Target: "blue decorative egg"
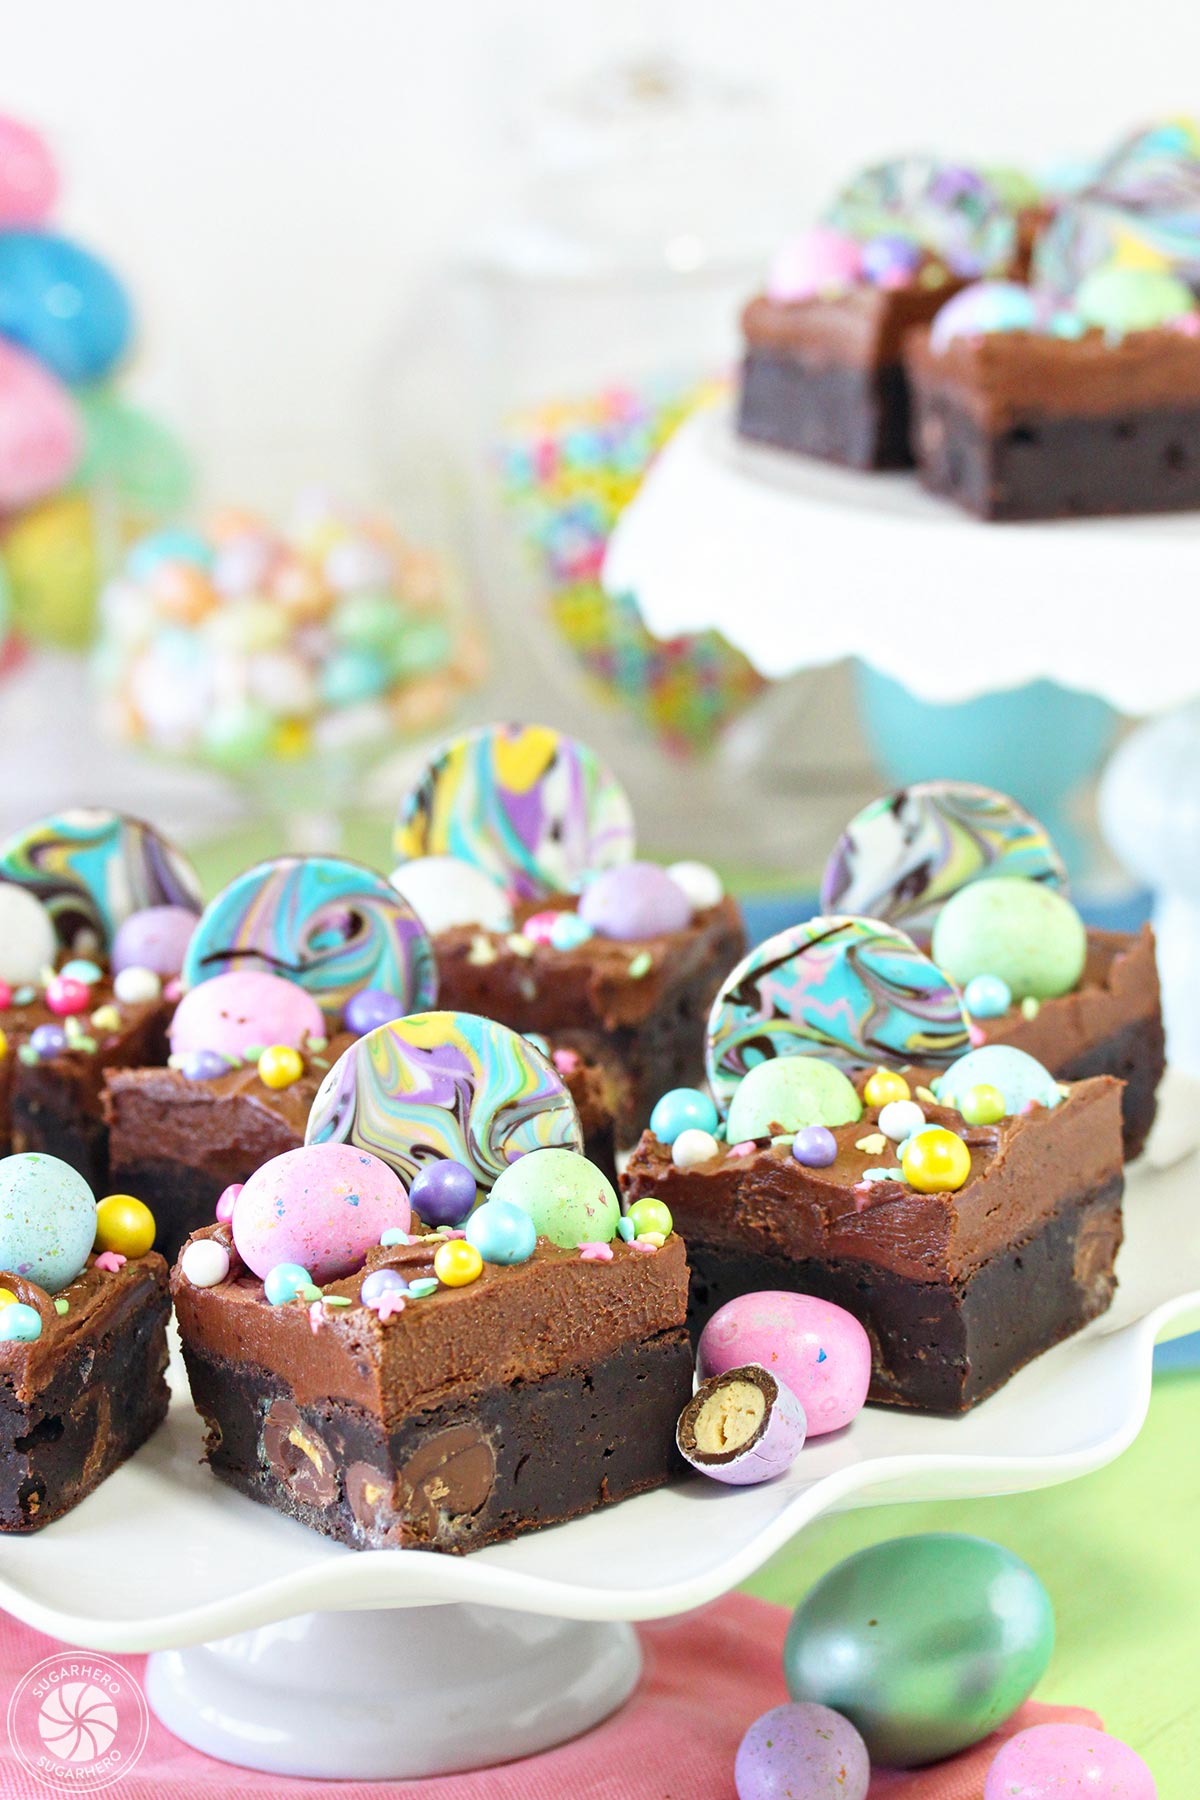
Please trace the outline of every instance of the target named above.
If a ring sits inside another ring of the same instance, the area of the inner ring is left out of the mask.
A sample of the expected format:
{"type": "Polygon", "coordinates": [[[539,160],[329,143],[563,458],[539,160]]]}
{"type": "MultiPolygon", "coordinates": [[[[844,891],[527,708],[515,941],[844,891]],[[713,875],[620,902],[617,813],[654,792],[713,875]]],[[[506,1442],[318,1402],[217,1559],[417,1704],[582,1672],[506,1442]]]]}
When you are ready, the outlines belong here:
{"type": "Polygon", "coordinates": [[[982,1085],[994,1087],[1003,1096],[1008,1114],[1016,1114],[1032,1102],[1052,1109],[1062,1098],[1057,1081],[1044,1066],[1028,1053],[1005,1044],[991,1044],[971,1051],[951,1065],[933,1085],[940,1103],[959,1108],[970,1090],[982,1085]]]}
{"type": "Polygon", "coordinates": [[[981,281],[964,288],[938,312],[931,328],[931,348],[939,354],[954,340],[963,337],[977,337],[999,332],[1036,331],[1040,328],[1041,315],[1037,301],[1028,287],[1009,281],[981,281]]]}
{"type": "Polygon", "coordinates": [[[0,234],[0,332],[34,354],[65,382],[72,385],[100,379],[110,371],[127,348],[132,332],[132,314],[126,293],[109,269],[82,246],[51,232],[11,231],[0,234]]]}
{"type": "Polygon", "coordinates": [[[11,1156],[0,1162],[0,1268],[29,1279],[54,1295],[80,1274],[94,1245],[96,1229],[96,1200],[88,1182],[65,1162],[53,1156],[30,1152],[11,1156]]]}
{"type": "Polygon", "coordinates": [[[480,1206],[466,1221],[464,1229],[467,1240],[477,1249],[486,1263],[504,1265],[524,1263],[533,1255],[536,1245],[537,1231],[531,1216],[522,1208],[503,1200],[492,1199],[480,1206]]]}

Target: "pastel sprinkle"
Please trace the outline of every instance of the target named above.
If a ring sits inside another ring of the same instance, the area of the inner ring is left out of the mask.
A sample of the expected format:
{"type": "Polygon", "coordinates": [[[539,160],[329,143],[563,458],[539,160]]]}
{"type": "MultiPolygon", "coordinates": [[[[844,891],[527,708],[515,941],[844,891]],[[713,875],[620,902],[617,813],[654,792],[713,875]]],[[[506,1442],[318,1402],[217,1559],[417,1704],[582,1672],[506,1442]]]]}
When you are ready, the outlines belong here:
{"type": "Polygon", "coordinates": [[[731,1158],[749,1156],[757,1147],[754,1140],[742,1140],[728,1148],[727,1155],[731,1158]]]}
{"type": "Polygon", "coordinates": [[[120,1013],[117,1007],[111,1004],[106,1004],[97,1008],[90,1016],[90,1022],[97,1031],[106,1032],[119,1030],[122,1022],[120,1013]]]}
{"type": "Polygon", "coordinates": [[[1040,1010],[1041,1003],[1039,999],[1033,996],[1028,996],[1022,1000],[1020,1009],[1023,1017],[1027,1020],[1032,1020],[1037,1017],[1040,1010]]]}
{"type": "Polygon", "coordinates": [[[96,1256],[94,1266],[106,1272],[118,1272],[124,1265],[127,1259],[124,1255],[114,1251],[105,1251],[96,1256]]]}
{"type": "Polygon", "coordinates": [[[658,1234],[648,1234],[637,1238],[633,1242],[631,1247],[636,1251],[646,1254],[658,1254],[659,1245],[652,1241],[652,1237],[658,1234]]]}
{"type": "Polygon", "coordinates": [[[512,933],[506,939],[507,946],[514,954],[525,959],[534,955],[535,945],[533,940],[519,933],[512,933]]]}
{"type": "Polygon", "coordinates": [[[323,1295],[325,1305],[332,1307],[348,1307],[352,1305],[352,1301],[349,1297],[342,1295],[323,1295]]]}
{"type": "Polygon", "coordinates": [[[438,1290],[439,1284],[436,1278],[418,1278],[409,1284],[409,1290],[411,1298],[419,1300],[428,1297],[438,1290]]]}
{"type": "Polygon", "coordinates": [[[861,1139],[856,1141],[855,1148],[870,1155],[878,1155],[886,1149],[889,1141],[883,1133],[872,1133],[861,1139]]]}
{"type": "Polygon", "coordinates": [[[381,1323],[385,1323],[405,1310],[405,1296],[397,1289],[387,1288],[365,1304],[377,1314],[381,1323]]]}
{"type": "Polygon", "coordinates": [[[930,1088],[924,1086],[918,1086],[915,1090],[915,1097],[920,1101],[928,1105],[937,1104],[936,1095],[930,1088]]]}
{"type": "Polygon", "coordinates": [[[647,951],[642,951],[633,957],[628,966],[627,972],[630,979],[639,980],[649,973],[653,965],[652,955],[647,951]]]}
{"type": "Polygon", "coordinates": [[[410,1234],[398,1228],[388,1228],[381,1234],[380,1243],[381,1247],[407,1246],[415,1241],[410,1234]]]}
{"type": "Polygon", "coordinates": [[[817,1359],[818,1364],[822,1363],[827,1360],[827,1354],[822,1347],[819,1351],[817,1359]]]}
{"type": "Polygon", "coordinates": [[[468,953],[468,962],[474,966],[485,966],[497,962],[499,953],[489,938],[477,934],[472,940],[468,953]]]}
{"type": "Polygon", "coordinates": [[[632,1242],[636,1236],[636,1228],[633,1221],[627,1217],[623,1216],[618,1221],[617,1228],[618,1234],[625,1243],[632,1242]]]}
{"type": "Polygon", "coordinates": [[[55,1299],[54,1303],[56,1312],[59,1316],[63,1316],[67,1314],[69,1310],[69,1302],[60,1297],[55,1299]]]}
{"type": "Polygon", "coordinates": [[[610,1243],[598,1242],[585,1242],[580,1245],[580,1260],[607,1261],[613,1260],[613,1252],[610,1243]]]}
{"type": "Polygon", "coordinates": [[[324,1322],[324,1315],[323,1308],[320,1298],[309,1306],[308,1313],[310,1328],[313,1335],[317,1335],[321,1329],[324,1322]]]}

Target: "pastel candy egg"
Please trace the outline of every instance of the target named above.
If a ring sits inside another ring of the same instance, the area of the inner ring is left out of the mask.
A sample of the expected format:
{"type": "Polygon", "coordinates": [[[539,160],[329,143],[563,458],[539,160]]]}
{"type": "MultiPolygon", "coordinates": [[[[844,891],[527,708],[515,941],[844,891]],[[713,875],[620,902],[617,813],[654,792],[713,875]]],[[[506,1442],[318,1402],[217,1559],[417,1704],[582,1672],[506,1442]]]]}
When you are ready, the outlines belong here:
{"type": "Polygon", "coordinates": [[[1013,1000],[1012,992],[1005,981],[993,974],[980,974],[973,977],[965,986],[963,998],[966,1009],[974,1018],[989,1018],[1002,1016],[1009,1010],[1013,1000]]]}
{"type": "Polygon", "coordinates": [[[684,1130],[691,1128],[713,1133],[718,1125],[718,1110],[711,1098],[701,1090],[689,1088],[676,1088],[664,1093],[656,1103],[651,1114],[650,1129],[662,1144],[672,1145],[684,1130]]]}
{"type": "Polygon", "coordinates": [[[905,1769],[944,1759],[984,1739],[1014,1713],[1044,1674],[1054,1642],[1054,1621],[1049,1599],[1036,1574],[1007,1549],[977,1537],[938,1533],[890,1540],[849,1556],[818,1582],[795,1612],[784,1646],[784,1675],[792,1699],[825,1704],[850,1719],[862,1735],[873,1762],[905,1769]]]}
{"type": "Polygon", "coordinates": [[[994,333],[1022,331],[1031,332],[1039,329],[1042,314],[1032,291],[1021,284],[1004,281],[985,281],[972,284],[955,295],[935,316],[930,332],[930,346],[935,353],[941,353],[957,338],[982,336],[994,333]]]}
{"type": "Polygon", "coordinates": [[[855,1122],[862,1116],[862,1103],[852,1083],[838,1068],[816,1057],[785,1056],[767,1060],[752,1067],[737,1086],[730,1103],[727,1119],[727,1139],[732,1143],[760,1137],[791,1133],[813,1126],[835,1126],[855,1122]]]}
{"type": "Polygon", "coordinates": [[[479,867],[453,855],[430,855],[400,865],[390,876],[391,885],[410,903],[430,935],[473,925],[483,930],[505,932],[512,929],[513,915],[510,900],[501,885],[479,867]]]}
{"type": "Polygon", "coordinates": [[[485,1263],[507,1265],[524,1263],[532,1256],[536,1245],[537,1232],[532,1218],[524,1209],[502,1199],[492,1198],[476,1209],[465,1221],[466,1240],[478,1250],[485,1263]]]}
{"type": "Polygon", "coordinates": [[[106,265],[75,242],[52,232],[16,230],[0,233],[0,332],[22,345],[66,383],[75,384],[102,378],[124,352],[132,331],[132,314],[124,290],[106,265]]]}
{"type": "Polygon", "coordinates": [[[0,508],[13,512],[53,493],[71,473],[79,459],[82,443],[82,428],[74,401],[68,391],[33,357],[0,339],[0,508]]]}
{"type": "Polygon", "coordinates": [[[604,1173],[582,1155],[564,1148],[549,1148],[528,1153],[502,1172],[491,1189],[491,1201],[505,1200],[529,1214],[538,1235],[563,1248],[575,1248],[584,1243],[609,1242],[616,1236],[621,1213],[617,1195],[604,1173]]]}
{"type": "Polygon", "coordinates": [[[0,1340],[26,1342],[35,1341],[42,1335],[42,1319],[36,1308],[23,1303],[14,1301],[0,1309],[0,1340]]]}
{"type": "Polygon", "coordinates": [[[309,1039],[325,1036],[324,1019],[316,1002],[302,987],[265,972],[246,970],[225,973],[203,982],[183,995],[172,1021],[170,1039],[172,1053],[180,1056],[192,1051],[213,1051],[229,1059],[241,1060],[250,1049],[260,1051],[269,1045],[282,1045],[301,1050],[309,1039]]]}
{"type": "Polygon", "coordinates": [[[716,1311],[703,1328],[697,1350],[697,1371],[701,1381],[743,1364],[759,1363],[794,1393],[804,1409],[810,1438],[839,1429],[855,1418],[865,1402],[871,1374],[871,1347],[866,1331],[852,1315],[834,1304],[812,1296],[778,1290],[767,1290],[737,1297],[716,1311]]]}
{"type": "Polygon", "coordinates": [[[58,947],[55,932],[49,913],[33,893],[12,883],[0,883],[0,981],[14,988],[37,981],[43,969],[53,962],[58,947]]]}
{"type": "Polygon", "coordinates": [[[59,186],[57,172],[47,145],[38,133],[16,119],[0,115],[0,230],[16,226],[36,226],[46,218],[54,206],[59,186]]]}
{"type": "Polygon", "coordinates": [[[925,1125],[925,1116],[920,1104],[908,1099],[890,1101],[881,1108],[878,1121],[879,1130],[892,1142],[902,1143],[925,1125]]]}
{"type": "Polygon", "coordinates": [[[985,973],[1004,982],[1015,999],[1056,997],[1074,990],[1083,972],[1087,947],[1086,930],[1075,908],[1063,895],[1040,883],[1019,877],[996,877],[968,884],[946,903],[933,926],[932,958],[961,989],[985,973]]]}
{"type": "Polygon", "coordinates": [[[1133,1749],[1115,1737],[1085,1725],[1063,1722],[1033,1726],[1015,1734],[1004,1744],[987,1772],[982,1800],[1156,1800],[1157,1788],[1149,1767],[1133,1749]]]}
{"type": "Polygon", "coordinates": [[[995,1088],[1002,1096],[1009,1114],[1015,1114],[1032,1103],[1054,1108],[1062,1098],[1057,1081],[1044,1066],[1029,1054],[1009,1045],[993,1044],[971,1051],[951,1065],[934,1083],[934,1090],[941,1103],[961,1110],[967,1095],[980,1086],[995,1088]]]}
{"type": "Polygon", "coordinates": [[[785,242],[772,259],[766,282],[768,298],[784,303],[843,293],[858,285],[861,273],[861,248],[856,240],[829,227],[817,226],[798,234],[785,242]]]}
{"type": "Polygon", "coordinates": [[[578,914],[598,935],[618,941],[630,941],[666,935],[684,929],[692,917],[692,906],[684,890],[660,866],[634,861],[606,870],[587,885],[579,901],[578,914]]]}
{"type": "Polygon", "coordinates": [[[670,864],[666,872],[686,894],[694,912],[707,910],[719,904],[724,897],[725,889],[721,878],[711,866],[702,862],[687,860],[670,864]]]}
{"type": "Polygon", "coordinates": [[[96,1198],[84,1178],[59,1158],[27,1151],[0,1160],[0,1267],[28,1278],[53,1295],[77,1277],[85,1266],[97,1232],[96,1198]]]}
{"type": "Polygon", "coordinates": [[[733,1772],[738,1800],[866,1800],[870,1780],[869,1756],[860,1734],[848,1720],[823,1705],[795,1701],[772,1708],[750,1725],[739,1746],[733,1772]]]}
{"type": "Polygon", "coordinates": [[[182,1275],[194,1286],[203,1287],[215,1286],[225,1280],[230,1271],[230,1256],[225,1246],[212,1239],[199,1239],[186,1244],[181,1257],[180,1266],[182,1275]]]}
{"type": "Polygon", "coordinates": [[[1167,271],[1110,264],[1091,270],[1076,289],[1073,304],[1076,312],[1086,325],[1097,327],[1114,337],[1167,325],[1192,313],[1196,306],[1195,298],[1186,283],[1167,271]]]}
{"type": "Polygon", "coordinates": [[[315,1284],[336,1279],[358,1268],[385,1229],[408,1230],[412,1214],[406,1191],[396,1174],[377,1158],[346,1144],[327,1143],[304,1146],[274,1158],[252,1174],[235,1200],[232,1218],[233,1240],[244,1262],[262,1278],[279,1263],[296,1263],[309,1271],[315,1284]]]}

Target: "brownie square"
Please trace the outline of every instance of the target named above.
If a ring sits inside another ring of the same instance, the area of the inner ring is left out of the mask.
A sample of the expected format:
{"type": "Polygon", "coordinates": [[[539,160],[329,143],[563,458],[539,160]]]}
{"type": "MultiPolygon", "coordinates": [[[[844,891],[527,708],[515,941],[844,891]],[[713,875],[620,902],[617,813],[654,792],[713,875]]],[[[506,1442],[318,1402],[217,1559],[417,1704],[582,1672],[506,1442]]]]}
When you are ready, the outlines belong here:
{"type": "Polygon", "coordinates": [[[364,1271],[324,1286],[315,1325],[304,1298],[270,1306],[259,1281],[239,1262],[227,1226],[213,1226],[192,1240],[215,1239],[231,1252],[230,1275],[216,1286],[196,1287],[176,1264],[172,1287],[194,1403],[207,1424],[206,1456],[215,1474],[247,1495],[355,1548],[406,1546],[460,1553],[582,1514],[662,1484],[679,1467],[674,1442],[675,1421],[692,1392],[692,1361],[686,1326],[687,1269],[682,1241],[674,1235],[652,1254],[616,1240],[609,1259],[590,1260],[541,1240],[528,1263],[487,1266],[468,1287],[443,1287],[383,1320],[358,1298],[365,1272],[389,1265],[410,1281],[432,1276],[437,1235],[369,1253],[364,1271]]]}
{"type": "Polygon", "coordinates": [[[879,1108],[867,1106],[857,1124],[836,1127],[837,1157],[827,1168],[804,1167],[793,1157],[791,1135],[719,1148],[710,1160],[688,1169],[676,1168],[669,1149],[648,1132],[628,1164],[622,1184],[629,1202],[650,1195],[666,1202],[687,1245],[691,1272],[690,1323],[695,1333],[723,1303],[745,1292],[776,1288],[809,1293],[842,1305],[862,1321],[873,1343],[872,1401],[940,1414],[963,1413],[1000,1387],[1024,1364],[1107,1309],[1115,1289],[1114,1260],[1122,1238],[1123,1176],[1119,1082],[1104,1076],[1067,1088],[1059,1105],[1005,1117],[995,1125],[968,1127],[958,1112],[935,1104],[926,1089],[917,1092],[928,1122],[957,1130],[970,1148],[971,1174],[958,1192],[923,1194],[897,1179],[864,1180],[867,1171],[894,1164],[897,1150],[877,1131],[879,1108]]]}
{"type": "Polygon", "coordinates": [[[166,1328],[170,1312],[167,1265],[152,1252],[109,1271],[93,1262],[55,1297],[66,1306],[62,1313],[46,1291],[21,1277],[0,1270],[0,1283],[42,1315],[42,1335],[31,1342],[0,1342],[0,1530],[17,1533],[33,1532],[72,1509],[134,1452],[162,1422],[168,1406],[166,1328]]]}

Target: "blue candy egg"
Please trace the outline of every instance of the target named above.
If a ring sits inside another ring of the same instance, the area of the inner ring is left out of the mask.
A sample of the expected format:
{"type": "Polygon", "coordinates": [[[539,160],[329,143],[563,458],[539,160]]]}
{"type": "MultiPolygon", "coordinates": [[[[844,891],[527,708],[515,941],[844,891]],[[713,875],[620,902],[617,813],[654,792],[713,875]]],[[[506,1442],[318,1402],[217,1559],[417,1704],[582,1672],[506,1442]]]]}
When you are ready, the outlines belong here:
{"type": "Polygon", "coordinates": [[[81,1273],[94,1244],[96,1229],[96,1201],[89,1184],[72,1168],[57,1157],[32,1152],[13,1155],[0,1162],[0,1268],[25,1277],[54,1295],[81,1273]]]}
{"type": "Polygon", "coordinates": [[[670,1146],[687,1129],[698,1129],[714,1133],[718,1123],[718,1113],[715,1103],[708,1095],[697,1089],[683,1087],[670,1090],[660,1097],[651,1113],[650,1128],[661,1143],[670,1146]]]}
{"type": "Polygon", "coordinates": [[[29,1342],[38,1339],[42,1332],[42,1320],[36,1308],[20,1302],[14,1302],[0,1308],[0,1341],[12,1341],[29,1342]]]}
{"type": "Polygon", "coordinates": [[[1001,1016],[1011,1008],[1013,996],[1008,984],[998,976],[987,974],[980,974],[971,979],[964,990],[963,997],[967,1010],[973,1017],[981,1019],[1001,1016]]]}
{"type": "Polygon", "coordinates": [[[34,354],[65,382],[72,385],[103,378],[127,349],[132,331],[132,313],[125,291],[108,268],[83,247],[54,233],[34,231],[0,232],[0,332],[34,354]]]}
{"type": "Polygon", "coordinates": [[[1042,1064],[1026,1052],[1005,1044],[992,1044],[973,1050],[953,1063],[934,1084],[934,1091],[942,1104],[961,1108],[961,1102],[972,1088],[989,1084],[1003,1095],[1008,1114],[1015,1114],[1032,1102],[1051,1108],[1059,1104],[1062,1097],[1056,1080],[1042,1064]]]}
{"type": "Polygon", "coordinates": [[[530,1259],[536,1246],[537,1231],[532,1218],[521,1208],[503,1200],[491,1200],[483,1204],[468,1218],[464,1227],[466,1239],[478,1250],[485,1263],[507,1265],[523,1263],[530,1259]]]}
{"type": "Polygon", "coordinates": [[[979,281],[963,289],[938,312],[931,328],[930,345],[939,354],[956,338],[982,336],[999,332],[1033,332],[1040,329],[1041,317],[1038,304],[1029,288],[1015,282],[1001,281],[979,281]]]}
{"type": "Polygon", "coordinates": [[[208,540],[201,534],[182,526],[165,528],[141,538],[130,551],[126,560],[126,571],[133,580],[142,581],[148,579],[160,564],[166,562],[183,562],[205,571],[213,567],[214,551],[208,540]]]}
{"type": "Polygon", "coordinates": [[[264,1294],[271,1305],[285,1304],[305,1289],[313,1285],[309,1272],[299,1264],[288,1262],[281,1262],[270,1269],[264,1279],[264,1294]]]}

